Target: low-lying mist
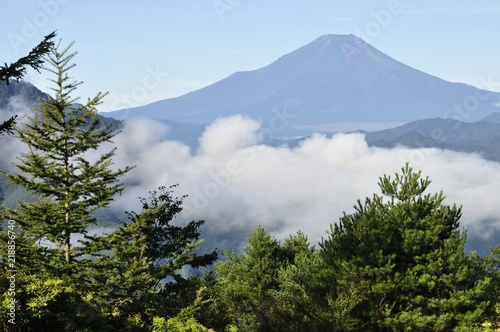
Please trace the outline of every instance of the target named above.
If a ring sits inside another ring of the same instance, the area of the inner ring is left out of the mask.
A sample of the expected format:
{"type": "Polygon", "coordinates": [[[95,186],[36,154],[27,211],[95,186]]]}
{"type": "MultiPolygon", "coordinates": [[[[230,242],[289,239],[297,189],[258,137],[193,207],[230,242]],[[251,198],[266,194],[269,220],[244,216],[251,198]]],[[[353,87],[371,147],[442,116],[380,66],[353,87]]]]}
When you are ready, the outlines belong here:
{"type": "MultiPolygon", "coordinates": [[[[110,207],[118,213],[125,211],[140,211],[139,197],[149,197],[148,192],[162,186],[179,185],[173,189],[176,196],[186,196],[179,222],[200,219],[205,220],[202,237],[207,239],[207,246],[240,250],[251,231],[260,225],[280,240],[301,229],[313,244],[326,236],[330,224],[337,222],[344,212],[351,213],[357,200],[379,192],[378,180],[381,175],[397,173],[407,161],[415,169],[420,170],[432,180],[428,193],[443,191],[446,197],[445,203],[463,205],[462,226],[466,228],[473,242],[493,245],[499,243],[500,225],[500,164],[483,159],[480,155],[454,152],[436,149],[411,149],[402,147],[390,149],[369,147],[361,134],[337,134],[332,137],[316,134],[300,142],[297,147],[274,147],[261,144],[263,133],[259,122],[239,115],[220,119],[208,126],[199,140],[199,147],[194,151],[181,142],[163,139],[170,128],[155,120],[130,120],[113,140],[88,156],[95,159],[99,153],[117,147],[113,167],[120,168],[130,165],[136,167],[121,179],[127,187],[110,207]]],[[[27,148],[18,140],[4,135],[1,147],[2,163],[7,171],[13,171],[9,165],[27,148]]],[[[3,114],[22,114],[22,107],[15,104],[3,114]]]]}
{"type": "Polygon", "coordinates": [[[495,243],[500,230],[500,205],[497,200],[500,195],[500,164],[482,159],[479,155],[435,149],[383,148],[369,147],[361,134],[337,134],[330,138],[317,134],[303,141],[295,148],[260,145],[260,123],[238,115],[218,120],[207,127],[199,142],[199,148],[194,152],[181,142],[161,140],[169,128],[155,120],[133,120],[126,123],[122,132],[114,138],[114,146],[118,147],[115,161],[117,166],[136,165],[135,169],[125,176],[126,189],[113,205],[114,209],[139,209],[137,196],[147,197],[147,192],[163,185],[180,184],[175,190],[176,195],[188,195],[184,202],[183,219],[203,219],[207,221],[204,231],[207,236],[215,239],[218,246],[225,245],[240,248],[251,231],[260,224],[280,240],[301,229],[313,244],[325,236],[330,224],[337,222],[344,212],[351,213],[356,201],[379,192],[378,180],[381,175],[397,173],[406,162],[432,180],[428,193],[443,191],[446,197],[445,204],[463,205],[461,225],[467,229],[470,237],[495,243]]]}

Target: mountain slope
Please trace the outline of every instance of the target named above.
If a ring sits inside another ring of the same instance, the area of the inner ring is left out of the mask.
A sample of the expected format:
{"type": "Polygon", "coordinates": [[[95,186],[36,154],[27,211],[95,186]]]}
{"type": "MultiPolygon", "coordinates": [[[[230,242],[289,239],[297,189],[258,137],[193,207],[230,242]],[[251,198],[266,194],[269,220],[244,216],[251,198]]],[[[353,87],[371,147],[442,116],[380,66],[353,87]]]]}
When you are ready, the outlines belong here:
{"type": "MultiPolygon", "coordinates": [[[[29,82],[23,81],[13,81],[8,84],[0,81],[0,110],[8,110],[12,108],[12,101],[19,101],[25,107],[32,108],[41,100],[46,100],[50,95],[44,92],[43,92],[29,82]]],[[[102,125],[112,128],[114,130],[119,130],[122,126],[122,122],[112,117],[108,117],[104,114],[100,114],[102,125]]]]}
{"type": "Polygon", "coordinates": [[[456,120],[435,118],[415,121],[398,127],[381,131],[365,134],[366,141],[371,145],[388,148],[398,146],[404,146],[412,148],[425,148],[429,147],[445,149],[462,152],[469,152],[480,153],[484,158],[500,162],[500,123],[496,123],[487,121],[480,121],[472,123],[468,123],[456,120]]]}
{"type": "Polygon", "coordinates": [[[9,107],[9,103],[13,97],[18,98],[28,105],[34,105],[38,99],[46,99],[47,95],[38,89],[30,83],[23,81],[11,81],[8,85],[4,82],[0,82],[0,109],[4,109],[9,107]]]}
{"type": "Polygon", "coordinates": [[[495,123],[499,123],[500,125],[500,112],[495,112],[497,113],[493,113],[483,119],[483,121],[491,122],[495,123]]]}
{"type": "Polygon", "coordinates": [[[286,124],[290,129],[298,126],[342,122],[407,122],[424,118],[461,116],[467,121],[476,121],[499,109],[492,104],[500,101],[500,93],[486,92],[461,83],[451,83],[407,66],[391,58],[353,35],[325,35],[268,65],[256,70],[237,73],[206,87],[178,97],[159,101],[145,106],[111,112],[106,115],[121,119],[139,117],[154,118],[200,124],[210,123],[216,118],[236,114],[243,114],[263,121],[264,125],[269,124],[273,119],[286,117],[286,124]],[[476,97],[473,111],[469,109],[459,114],[454,109],[455,105],[461,106],[476,95],[488,96],[480,100],[476,97]]]}

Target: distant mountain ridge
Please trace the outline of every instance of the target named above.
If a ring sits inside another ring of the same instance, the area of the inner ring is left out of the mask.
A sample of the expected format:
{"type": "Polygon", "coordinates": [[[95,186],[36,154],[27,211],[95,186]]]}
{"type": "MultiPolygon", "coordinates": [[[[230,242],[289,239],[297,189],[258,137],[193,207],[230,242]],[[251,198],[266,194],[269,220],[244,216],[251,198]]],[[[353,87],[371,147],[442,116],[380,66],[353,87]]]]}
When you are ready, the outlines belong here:
{"type": "MultiPolygon", "coordinates": [[[[500,93],[484,91],[462,83],[451,83],[403,64],[385,54],[353,35],[324,35],[304,46],[281,57],[269,65],[253,71],[237,72],[222,80],[203,88],[178,97],[163,100],[143,106],[110,112],[105,115],[120,119],[139,117],[152,118],[196,124],[208,124],[218,118],[236,114],[242,114],[262,121],[265,127],[280,112],[286,112],[289,120],[287,134],[300,127],[345,122],[408,122],[426,118],[445,117],[457,117],[455,105],[461,106],[469,98],[479,95],[488,97],[475,100],[474,110],[467,113],[466,121],[476,121],[500,109],[493,104],[500,102],[500,93]]],[[[299,135],[309,132],[295,130],[299,135]]]]}
{"type": "MultiPolygon", "coordinates": [[[[392,148],[398,146],[403,146],[411,148],[437,148],[455,151],[481,154],[486,159],[500,162],[500,112],[494,112],[477,122],[466,122],[453,119],[432,118],[413,121],[393,128],[368,132],[364,131],[365,139],[369,145],[387,148],[392,148]]],[[[167,120],[160,120],[170,128],[164,138],[168,140],[177,140],[189,146],[193,151],[197,149],[199,138],[205,129],[205,125],[186,123],[167,120]]],[[[48,96],[28,82],[13,82],[8,86],[0,85],[0,109],[7,107],[10,98],[17,97],[34,104],[39,98],[44,99],[48,96]]],[[[274,146],[297,146],[299,142],[308,137],[308,134],[298,138],[291,139],[276,137],[271,137],[262,143],[274,146]]],[[[104,125],[119,129],[122,125],[121,121],[106,117],[104,112],[102,119],[104,125]]],[[[323,131],[330,136],[335,132],[323,131]]]]}
{"type": "MultiPolygon", "coordinates": [[[[41,100],[46,100],[50,95],[40,90],[31,83],[24,81],[11,81],[10,83],[0,82],[0,110],[9,108],[13,98],[23,102],[28,107],[32,108],[41,100]]],[[[108,126],[117,131],[122,125],[122,121],[99,114],[101,118],[102,125],[108,126]]],[[[1,112],[0,117],[1,119],[1,112]]]]}
{"type": "Polygon", "coordinates": [[[441,118],[418,120],[395,128],[365,134],[365,139],[370,145],[388,148],[392,148],[398,146],[403,146],[413,148],[437,148],[450,150],[459,152],[478,153],[486,159],[500,162],[500,122],[494,120],[500,119],[500,113],[494,113],[484,119],[473,123],[469,123],[451,119],[441,119],[441,118]]]}
{"type": "Polygon", "coordinates": [[[15,97],[20,98],[24,102],[28,104],[34,104],[40,99],[46,99],[48,95],[43,92],[30,83],[23,81],[11,81],[8,85],[4,82],[0,82],[0,109],[4,109],[9,107],[9,103],[11,98],[15,97]]]}

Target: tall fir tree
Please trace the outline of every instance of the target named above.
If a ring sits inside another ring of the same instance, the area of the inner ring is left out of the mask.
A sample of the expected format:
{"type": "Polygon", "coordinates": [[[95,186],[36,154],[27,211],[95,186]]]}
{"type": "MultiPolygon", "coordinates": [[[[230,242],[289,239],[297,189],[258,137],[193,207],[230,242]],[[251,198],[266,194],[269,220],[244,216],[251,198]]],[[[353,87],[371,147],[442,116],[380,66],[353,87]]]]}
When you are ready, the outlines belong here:
{"type": "Polygon", "coordinates": [[[35,108],[35,114],[18,132],[20,140],[28,146],[29,152],[22,154],[20,159],[21,163],[13,165],[22,172],[6,175],[12,182],[42,197],[33,203],[21,202],[18,208],[12,211],[11,219],[16,220],[35,242],[50,241],[56,248],[46,248],[47,263],[56,266],[78,264],[74,259],[79,256],[78,248],[72,248],[71,237],[73,233],[87,235],[88,227],[96,222],[91,213],[109,204],[115,195],[121,192],[125,187],[117,180],[131,168],[111,170],[112,160],[116,148],[103,154],[95,161],[89,160],[88,153],[97,150],[102,143],[109,142],[116,133],[101,125],[96,109],[106,94],[99,93],[83,105],[76,104],[78,100],[70,96],[82,82],[74,82],[67,73],[75,66],[71,62],[77,53],[69,51],[73,44],[61,49],[60,41],[51,51],[47,59],[49,67],[45,68],[57,78],[51,80],[56,86],[50,89],[54,92],[54,97],[43,102],[41,106],[35,108]]]}
{"type": "MultiPolygon", "coordinates": [[[[96,151],[103,143],[111,141],[116,132],[102,125],[95,109],[106,95],[101,92],[81,106],[72,95],[81,83],[72,80],[68,73],[74,66],[72,61],[76,53],[71,51],[72,44],[63,48],[60,42],[51,48],[46,60],[48,70],[54,77],[53,97],[46,100],[35,109],[35,113],[17,132],[19,139],[28,146],[28,151],[19,157],[19,163],[14,165],[19,171],[14,174],[5,174],[12,182],[31,192],[39,198],[33,202],[20,202],[17,208],[8,211],[6,218],[14,221],[19,231],[16,241],[16,266],[18,270],[18,316],[21,321],[23,316],[37,318],[44,316],[35,310],[37,305],[28,293],[36,286],[22,283],[36,274],[41,285],[48,281],[63,282],[65,286],[65,291],[83,288],[85,264],[89,264],[93,261],[84,255],[86,249],[82,246],[77,246],[72,238],[76,233],[87,239],[89,227],[96,223],[93,212],[108,205],[116,194],[120,193],[125,187],[118,181],[120,177],[130,170],[130,166],[116,170],[112,170],[112,158],[115,152],[115,148],[102,154],[96,151]],[[98,154],[97,158],[89,156],[98,154]]],[[[69,309],[68,303],[74,301],[73,294],[65,294],[50,297],[58,307],[61,323],[68,319],[64,315],[69,309]]],[[[47,303],[42,300],[39,307],[43,308],[47,303]]],[[[58,326],[54,318],[50,324],[58,326]]],[[[53,312],[54,317],[59,313],[53,312]]]]}

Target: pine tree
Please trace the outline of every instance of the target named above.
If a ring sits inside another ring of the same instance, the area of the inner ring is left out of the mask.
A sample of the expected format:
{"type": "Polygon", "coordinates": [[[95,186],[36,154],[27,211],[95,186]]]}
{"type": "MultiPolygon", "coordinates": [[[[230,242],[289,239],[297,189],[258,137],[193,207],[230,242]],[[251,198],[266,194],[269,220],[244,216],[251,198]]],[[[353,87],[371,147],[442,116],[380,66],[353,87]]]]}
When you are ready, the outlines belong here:
{"type": "Polygon", "coordinates": [[[334,276],[333,292],[337,297],[333,307],[342,307],[348,309],[344,321],[351,322],[343,330],[399,331],[404,330],[421,330],[448,331],[458,327],[468,328],[480,319],[488,309],[487,295],[490,288],[490,281],[477,257],[467,255],[464,251],[466,233],[459,231],[460,207],[443,205],[444,195],[440,193],[431,195],[424,193],[430,183],[428,178],[421,178],[421,174],[407,165],[394,179],[389,176],[381,177],[379,184],[383,196],[376,195],[357,205],[353,214],[343,216],[338,224],[331,227],[329,237],[320,243],[323,255],[334,276]]]}

